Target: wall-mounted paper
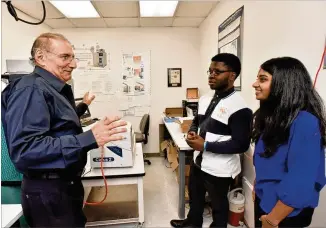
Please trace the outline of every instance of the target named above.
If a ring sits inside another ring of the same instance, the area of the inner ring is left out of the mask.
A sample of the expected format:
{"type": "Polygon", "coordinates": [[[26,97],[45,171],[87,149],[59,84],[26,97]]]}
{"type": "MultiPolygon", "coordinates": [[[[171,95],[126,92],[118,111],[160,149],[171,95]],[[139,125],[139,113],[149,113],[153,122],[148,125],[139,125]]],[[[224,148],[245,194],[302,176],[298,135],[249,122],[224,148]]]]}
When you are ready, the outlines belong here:
{"type": "Polygon", "coordinates": [[[103,84],[103,92],[104,94],[108,94],[113,95],[115,92],[113,88],[113,83],[110,79],[110,81],[104,81],[103,84]]]}
{"type": "Polygon", "coordinates": [[[135,116],[135,108],[130,108],[124,111],[124,116],[135,116]]]}
{"type": "Polygon", "coordinates": [[[93,54],[90,49],[82,48],[77,48],[74,50],[75,58],[78,59],[77,68],[80,69],[87,69],[89,67],[93,66],[93,54]]]}
{"type": "Polygon", "coordinates": [[[135,116],[142,117],[144,115],[149,113],[149,107],[135,107],[135,116]]]}

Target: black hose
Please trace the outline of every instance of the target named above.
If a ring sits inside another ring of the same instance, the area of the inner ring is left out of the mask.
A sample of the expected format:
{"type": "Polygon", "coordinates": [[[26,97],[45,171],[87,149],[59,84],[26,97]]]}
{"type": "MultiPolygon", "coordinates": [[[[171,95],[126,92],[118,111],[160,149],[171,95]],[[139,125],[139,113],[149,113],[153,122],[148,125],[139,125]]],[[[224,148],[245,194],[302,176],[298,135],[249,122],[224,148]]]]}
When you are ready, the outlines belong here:
{"type": "Polygon", "coordinates": [[[43,17],[41,21],[35,23],[26,21],[18,17],[16,11],[14,7],[11,3],[11,1],[2,1],[5,2],[7,5],[7,7],[10,14],[14,17],[16,21],[21,21],[25,23],[33,25],[37,25],[41,24],[45,21],[46,15],[46,10],[45,5],[43,1],[40,2],[42,2],[43,10],[43,17]]]}

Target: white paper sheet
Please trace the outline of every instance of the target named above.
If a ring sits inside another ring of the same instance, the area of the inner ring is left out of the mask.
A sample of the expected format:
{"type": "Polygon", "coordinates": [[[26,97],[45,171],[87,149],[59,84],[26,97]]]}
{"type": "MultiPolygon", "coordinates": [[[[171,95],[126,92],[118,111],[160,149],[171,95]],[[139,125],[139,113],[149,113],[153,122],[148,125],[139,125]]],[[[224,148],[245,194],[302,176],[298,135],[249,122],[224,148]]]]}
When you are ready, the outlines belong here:
{"type": "Polygon", "coordinates": [[[135,116],[135,108],[130,108],[124,111],[124,116],[135,116]]]}
{"type": "Polygon", "coordinates": [[[103,84],[103,92],[104,94],[113,95],[115,92],[113,88],[113,82],[110,80],[106,80],[108,81],[104,81],[103,84]]]}
{"type": "Polygon", "coordinates": [[[148,114],[149,112],[149,107],[145,107],[147,106],[143,107],[135,107],[135,116],[142,117],[144,114],[148,114]]]}
{"type": "Polygon", "coordinates": [[[92,66],[93,66],[93,55],[90,49],[82,48],[78,48],[74,50],[75,58],[78,59],[77,68],[80,69],[86,69],[92,66]]]}

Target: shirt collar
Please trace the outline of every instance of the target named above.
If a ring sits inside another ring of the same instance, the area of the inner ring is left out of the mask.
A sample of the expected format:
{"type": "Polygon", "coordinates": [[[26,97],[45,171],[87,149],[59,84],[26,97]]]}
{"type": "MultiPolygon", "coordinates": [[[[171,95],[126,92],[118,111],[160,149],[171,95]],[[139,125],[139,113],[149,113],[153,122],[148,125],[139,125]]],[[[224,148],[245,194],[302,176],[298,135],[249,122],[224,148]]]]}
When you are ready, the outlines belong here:
{"type": "Polygon", "coordinates": [[[234,92],[235,91],[234,87],[231,88],[225,91],[221,92],[220,92],[216,90],[214,96],[216,96],[220,98],[224,98],[228,96],[234,92]]]}
{"type": "Polygon", "coordinates": [[[53,87],[60,93],[65,86],[67,84],[63,82],[51,73],[48,71],[38,66],[35,66],[34,73],[38,74],[39,75],[43,78],[53,87]]]}

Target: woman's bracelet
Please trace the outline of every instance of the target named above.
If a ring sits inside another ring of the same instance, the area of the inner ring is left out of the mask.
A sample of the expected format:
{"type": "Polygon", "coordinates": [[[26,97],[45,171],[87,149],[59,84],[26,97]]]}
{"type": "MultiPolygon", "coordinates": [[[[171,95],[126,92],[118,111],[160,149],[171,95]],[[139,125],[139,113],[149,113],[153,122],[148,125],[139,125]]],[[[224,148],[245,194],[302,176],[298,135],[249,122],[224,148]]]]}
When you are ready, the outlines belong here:
{"type": "Polygon", "coordinates": [[[278,225],[276,225],[270,221],[267,217],[266,215],[265,219],[267,223],[273,227],[278,227],[278,225]]]}

